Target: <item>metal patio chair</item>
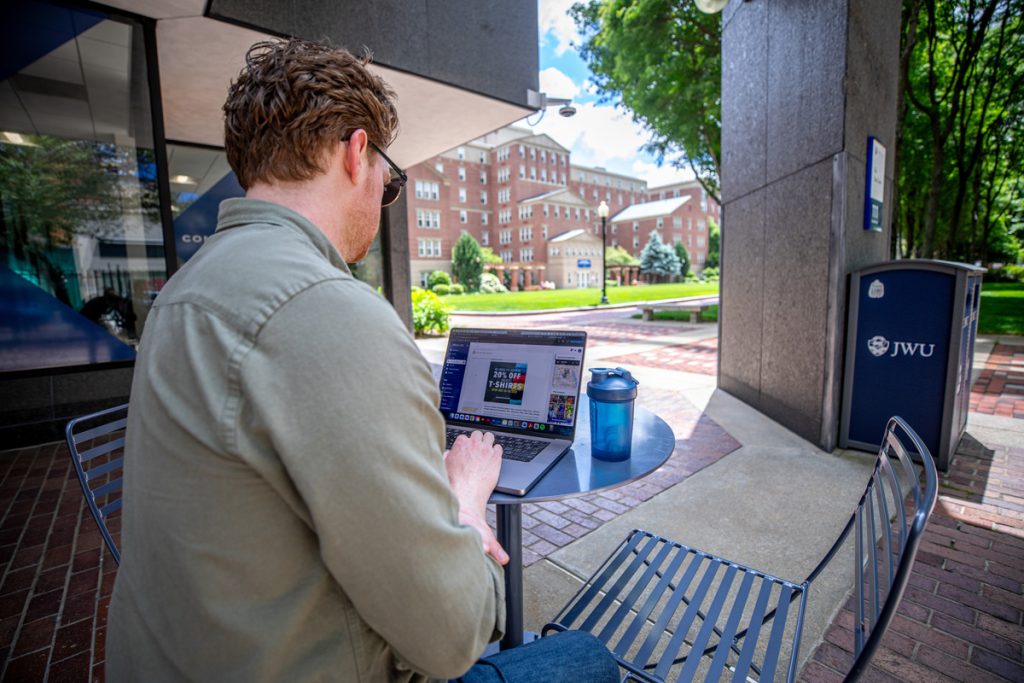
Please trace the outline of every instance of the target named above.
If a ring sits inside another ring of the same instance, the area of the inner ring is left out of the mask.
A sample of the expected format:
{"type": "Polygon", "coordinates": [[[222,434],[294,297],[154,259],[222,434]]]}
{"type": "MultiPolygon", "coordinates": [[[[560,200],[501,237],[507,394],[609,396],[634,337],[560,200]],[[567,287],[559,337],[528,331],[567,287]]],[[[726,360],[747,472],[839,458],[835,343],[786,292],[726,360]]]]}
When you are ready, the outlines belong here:
{"type": "Polygon", "coordinates": [[[75,470],[90,510],[109,551],[118,565],[120,561],[120,552],[114,537],[119,528],[111,529],[113,522],[119,522],[121,506],[123,458],[128,405],[124,404],[73,419],[66,425],[65,436],[75,470]]]}
{"type": "Polygon", "coordinates": [[[854,614],[852,666],[844,681],[856,681],[866,669],[892,619],[908,581],[923,531],[937,499],[937,476],[933,459],[916,433],[898,416],[888,422],[875,467],[857,507],[830,550],[802,583],[794,583],[641,530],[633,530],[542,633],[577,629],[592,633],[604,643],[627,672],[623,681],[773,681],[785,671],[785,681],[795,680],[808,588],[854,534],[855,584],[851,599],[854,614]],[[923,487],[910,454],[917,453],[923,464],[923,487]]]}

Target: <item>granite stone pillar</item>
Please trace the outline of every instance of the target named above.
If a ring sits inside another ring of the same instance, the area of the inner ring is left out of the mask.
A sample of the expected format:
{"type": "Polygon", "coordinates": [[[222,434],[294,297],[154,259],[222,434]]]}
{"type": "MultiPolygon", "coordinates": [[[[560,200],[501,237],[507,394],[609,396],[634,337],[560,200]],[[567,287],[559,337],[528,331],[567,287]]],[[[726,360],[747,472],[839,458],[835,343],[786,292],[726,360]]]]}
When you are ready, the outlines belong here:
{"type": "Polygon", "coordinates": [[[899,59],[900,3],[890,0],[733,0],[723,13],[722,70],[722,257],[719,386],[824,449],[832,450],[837,443],[848,272],[888,258],[899,59]],[[883,230],[875,233],[863,230],[867,137],[874,136],[887,148],[883,230]]]}

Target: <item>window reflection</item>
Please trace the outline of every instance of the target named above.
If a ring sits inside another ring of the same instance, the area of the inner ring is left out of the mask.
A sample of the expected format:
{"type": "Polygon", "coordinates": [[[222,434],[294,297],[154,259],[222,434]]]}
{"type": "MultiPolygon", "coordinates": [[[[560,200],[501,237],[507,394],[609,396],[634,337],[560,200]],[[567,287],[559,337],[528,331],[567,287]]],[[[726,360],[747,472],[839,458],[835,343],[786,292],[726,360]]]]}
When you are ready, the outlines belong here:
{"type": "Polygon", "coordinates": [[[151,302],[166,279],[142,30],[135,23],[98,14],[41,3],[23,2],[4,10],[5,59],[0,71],[0,371],[131,360],[151,302]]]}

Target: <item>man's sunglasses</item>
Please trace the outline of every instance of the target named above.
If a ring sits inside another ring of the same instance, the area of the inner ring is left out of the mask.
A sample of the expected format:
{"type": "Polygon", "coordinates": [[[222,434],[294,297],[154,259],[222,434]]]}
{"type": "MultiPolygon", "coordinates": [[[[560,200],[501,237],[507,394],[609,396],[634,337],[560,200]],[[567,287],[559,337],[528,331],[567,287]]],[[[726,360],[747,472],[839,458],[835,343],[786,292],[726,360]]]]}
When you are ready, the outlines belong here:
{"type": "MultiPolygon", "coordinates": [[[[369,145],[386,161],[392,170],[393,174],[385,185],[381,200],[381,206],[386,207],[391,205],[399,198],[402,188],[407,184],[407,174],[402,170],[374,143],[368,140],[369,145]]],[[[350,138],[350,136],[346,136],[341,140],[347,142],[350,138]]]]}

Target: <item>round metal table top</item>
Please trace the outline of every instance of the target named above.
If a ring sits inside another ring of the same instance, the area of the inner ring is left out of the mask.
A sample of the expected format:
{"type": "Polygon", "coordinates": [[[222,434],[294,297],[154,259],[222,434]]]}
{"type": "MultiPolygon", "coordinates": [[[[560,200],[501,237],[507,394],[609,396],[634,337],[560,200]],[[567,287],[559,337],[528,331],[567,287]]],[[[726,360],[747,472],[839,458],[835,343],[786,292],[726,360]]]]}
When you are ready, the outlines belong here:
{"type": "Polygon", "coordinates": [[[580,400],[575,439],[571,447],[541,479],[523,497],[496,492],[492,493],[490,502],[504,505],[546,501],[595,492],[620,486],[644,477],[665,463],[675,448],[675,436],[668,424],[655,414],[639,406],[635,407],[630,459],[620,462],[607,462],[591,457],[591,443],[589,397],[582,393],[580,400]]]}

